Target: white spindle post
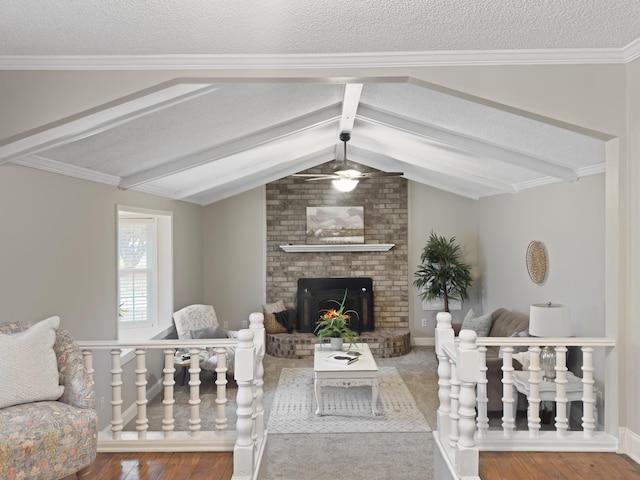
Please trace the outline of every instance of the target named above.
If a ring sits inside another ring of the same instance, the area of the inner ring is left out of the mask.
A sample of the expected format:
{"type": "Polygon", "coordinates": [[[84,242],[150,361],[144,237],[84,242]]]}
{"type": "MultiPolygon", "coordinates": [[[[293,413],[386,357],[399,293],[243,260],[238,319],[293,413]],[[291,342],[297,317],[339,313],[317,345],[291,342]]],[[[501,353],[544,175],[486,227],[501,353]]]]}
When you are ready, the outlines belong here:
{"type": "Polygon", "coordinates": [[[252,438],[253,426],[253,415],[255,355],[253,342],[254,332],[246,328],[238,332],[238,343],[235,356],[235,376],[238,387],[237,396],[237,438],[234,450],[234,470],[232,479],[250,478],[254,468],[256,456],[256,446],[252,438]]]}
{"type": "Polygon", "coordinates": [[[540,364],[540,346],[531,346],[529,349],[530,362],[529,371],[530,371],[529,378],[530,392],[528,398],[528,408],[527,412],[529,436],[533,438],[539,437],[540,427],[540,399],[539,388],[542,378],[542,374],[540,364]]]}
{"type": "Polygon", "coordinates": [[[556,377],[555,381],[556,387],[556,395],[555,399],[556,403],[556,411],[555,424],[558,437],[565,437],[567,434],[569,420],[567,413],[567,406],[568,400],[566,392],[567,380],[566,355],[567,348],[564,346],[555,346],[556,358],[556,366],[555,364],[556,377]]]}
{"type": "Polygon", "coordinates": [[[254,420],[253,424],[254,428],[253,437],[258,449],[260,448],[264,439],[264,409],[263,402],[264,392],[263,388],[264,384],[264,373],[263,360],[265,353],[265,340],[264,317],[262,313],[256,312],[249,315],[250,328],[254,335],[253,341],[256,357],[255,379],[254,420]]]}
{"type": "Polygon", "coordinates": [[[475,343],[477,336],[473,330],[462,330],[459,335],[460,339],[456,369],[460,384],[459,407],[459,420],[458,424],[459,438],[455,448],[455,459],[456,469],[460,477],[464,478],[468,476],[477,477],[479,466],[479,452],[474,440],[475,426],[476,386],[480,371],[479,364],[479,355],[475,343]]]}
{"type": "Polygon", "coordinates": [[[112,398],[111,402],[112,408],[112,417],[111,424],[112,438],[115,440],[121,440],[121,431],[123,430],[122,407],[123,402],[122,397],[122,383],[121,353],[121,349],[111,349],[112,367],[110,372],[112,379],[111,383],[112,393],[112,398]]]}
{"type": "Polygon", "coordinates": [[[502,420],[503,432],[505,437],[511,438],[515,429],[514,406],[513,379],[513,373],[514,369],[512,360],[513,348],[512,346],[503,346],[503,364],[502,368],[503,374],[503,415],[502,420]]]}
{"type": "Polygon", "coordinates": [[[146,366],[146,351],[138,347],[135,351],[136,359],[136,367],[134,371],[136,375],[137,401],[136,399],[137,410],[136,429],[138,433],[138,439],[147,439],[148,421],[146,408],[148,401],[146,397],[146,388],[147,384],[146,375],[147,371],[146,366]]]}
{"type": "Polygon", "coordinates": [[[83,362],[86,370],[90,377],[92,382],[94,382],[93,356],[91,351],[89,350],[84,349],[82,350],[83,362]]]}
{"type": "Polygon", "coordinates": [[[449,444],[452,449],[456,447],[459,437],[458,423],[460,418],[459,413],[459,406],[460,384],[457,371],[457,366],[454,359],[450,359],[451,371],[451,387],[450,396],[451,402],[449,444]]]}
{"type": "Polygon", "coordinates": [[[226,374],[228,370],[226,362],[227,362],[226,348],[215,348],[215,354],[217,355],[216,374],[216,397],[215,402],[217,406],[216,417],[216,429],[220,431],[227,429],[227,421],[226,410],[227,400],[226,391],[227,379],[226,374]]]}
{"type": "Polygon", "coordinates": [[[583,357],[583,364],[582,368],[583,374],[583,395],[582,399],[583,403],[583,410],[582,425],[585,438],[593,438],[596,425],[594,412],[597,407],[594,392],[594,380],[593,375],[594,371],[593,360],[593,347],[582,347],[583,357]]]}
{"type": "Polygon", "coordinates": [[[200,397],[200,371],[200,349],[196,347],[190,349],[190,366],[189,371],[190,377],[189,381],[190,393],[189,403],[190,407],[190,411],[189,428],[191,436],[197,436],[201,428],[201,422],[199,408],[201,402],[200,397]]]}
{"type": "Polygon", "coordinates": [[[174,394],[175,376],[175,363],[174,361],[175,349],[163,349],[165,364],[163,371],[164,377],[163,381],[164,393],[163,397],[164,413],[162,423],[162,429],[164,433],[164,438],[172,438],[175,425],[175,421],[173,413],[173,409],[175,402],[174,394]]]}
{"type": "Polygon", "coordinates": [[[440,437],[443,443],[447,444],[449,438],[450,430],[451,398],[450,400],[451,386],[451,366],[443,347],[445,344],[454,342],[454,332],[451,326],[451,315],[446,312],[439,312],[436,317],[437,321],[435,332],[436,355],[438,359],[438,389],[439,405],[437,413],[437,426],[440,437]]]}
{"type": "Polygon", "coordinates": [[[479,375],[477,385],[477,417],[478,437],[483,438],[485,437],[489,427],[489,421],[487,411],[488,403],[487,384],[488,386],[487,374],[488,368],[486,364],[486,346],[479,346],[477,347],[479,359],[479,375]]]}

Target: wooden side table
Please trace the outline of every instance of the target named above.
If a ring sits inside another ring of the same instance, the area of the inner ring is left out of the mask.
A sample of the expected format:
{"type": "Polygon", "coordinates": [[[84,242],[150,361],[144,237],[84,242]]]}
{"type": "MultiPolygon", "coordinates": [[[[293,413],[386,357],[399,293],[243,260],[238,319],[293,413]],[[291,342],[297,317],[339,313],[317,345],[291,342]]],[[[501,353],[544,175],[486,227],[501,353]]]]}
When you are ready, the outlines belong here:
{"type": "MultiPolygon", "coordinates": [[[[566,390],[567,403],[566,404],[566,417],[568,422],[570,422],[571,405],[573,401],[582,401],[583,391],[582,379],[575,376],[571,371],[566,372],[567,379],[566,390]]],[[[529,402],[530,389],[529,378],[530,373],[527,371],[513,371],[513,384],[515,400],[513,404],[513,416],[516,417],[517,407],[517,393],[523,393],[529,402]]],[[[556,381],[542,380],[539,385],[539,395],[541,403],[544,401],[556,402],[556,381]]],[[[594,419],[597,425],[597,408],[594,403],[594,419]]],[[[594,397],[597,393],[594,387],[594,397]]]]}

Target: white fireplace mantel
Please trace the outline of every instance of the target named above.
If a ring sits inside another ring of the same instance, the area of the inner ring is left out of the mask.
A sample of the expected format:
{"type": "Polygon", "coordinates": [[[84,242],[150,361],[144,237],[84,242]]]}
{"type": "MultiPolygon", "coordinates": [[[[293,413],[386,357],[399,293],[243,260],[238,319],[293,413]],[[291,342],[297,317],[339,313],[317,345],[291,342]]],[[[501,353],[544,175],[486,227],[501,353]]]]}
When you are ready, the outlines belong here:
{"type": "Polygon", "coordinates": [[[281,249],[288,253],[317,252],[378,252],[387,251],[393,248],[396,244],[374,244],[369,244],[297,244],[292,244],[280,245],[281,249]]]}

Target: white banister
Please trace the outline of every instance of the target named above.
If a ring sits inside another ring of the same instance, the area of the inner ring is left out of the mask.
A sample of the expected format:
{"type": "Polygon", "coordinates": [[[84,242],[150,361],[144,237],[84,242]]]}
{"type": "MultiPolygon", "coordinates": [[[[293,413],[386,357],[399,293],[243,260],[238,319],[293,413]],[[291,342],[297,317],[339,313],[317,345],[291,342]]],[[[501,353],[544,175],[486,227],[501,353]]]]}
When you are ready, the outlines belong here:
{"type": "Polygon", "coordinates": [[[253,340],[254,334],[252,330],[242,330],[237,337],[239,341],[235,356],[236,380],[238,386],[237,399],[237,439],[234,451],[234,474],[232,479],[240,479],[249,478],[256,458],[257,450],[252,437],[253,433],[253,422],[254,380],[254,374],[255,368],[253,364],[254,352],[253,340]]]}
{"type": "Polygon", "coordinates": [[[477,386],[477,419],[478,437],[484,437],[489,427],[489,421],[487,409],[488,403],[487,387],[488,383],[487,378],[487,374],[488,368],[486,364],[486,347],[482,346],[477,348],[479,357],[478,363],[479,365],[479,374],[477,386]]]}
{"type": "Polygon", "coordinates": [[[148,421],[146,407],[148,402],[146,396],[146,389],[147,383],[146,376],[147,372],[145,358],[146,360],[146,350],[139,348],[135,349],[136,363],[136,368],[133,372],[136,374],[137,400],[136,399],[137,410],[136,429],[138,432],[138,438],[145,440],[148,428],[148,421]]]}
{"type": "Polygon", "coordinates": [[[462,330],[455,340],[450,314],[438,313],[435,334],[435,351],[438,361],[438,396],[440,403],[437,413],[437,430],[434,435],[436,445],[435,470],[437,478],[458,479],[478,479],[477,459],[480,451],[617,451],[618,440],[604,430],[597,430],[596,399],[593,360],[594,349],[615,347],[615,341],[608,338],[476,337],[473,332],[462,330]],[[502,347],[502,392],[503,414],[501,427],[490,427],[487,411],[487,347],[502,347]],[[541,346],[551,346],[556,350],[555,378],[553,382],[543,379],[540,358],[541,346]],[[580,382],[583,406],[582,431],[571,431],[568,405],[577,399],[576,382],[580,382]],[[578,379],[567,367],[567,349],[570,345],[582,348],[582,378],[578,379]],[[557,413],[553,429],[541,429],[541,400],[555,402],[557,413]],[[528,400],[527,430],[516,429],[516,411],[520,394],[528,400]],[[530,361],[526,372],[518,372],[514,367],[514,351],[515,347],[528,347],[530,361]]]}
{"type": "Polygon", "coordinates": [[[527,418],[530,437],[535,438],[539,436],[541,420],[540,419],[540,402],[539,385],[541,381],[541,375],[542,375],[539,356],[540,352],[540,348],[537,346],[533,346],[529,348],[530,356],[529,379],[530,387],[529,404],[527,412],[527,418]]]}
{"type": "Polygon", "coordinates": [[[112,398],[111,402],[112,408],[111,430],[113,439],[118,441],[121,437],[121,433],[123,429],[122,408],[123,401],[122,398],[122,384],[121,349],[111,349],[112,366],[111,373],[112,378],[111,382],[112,394],[112,398]]]}
{"type": "Polygon", "coordinates": [[[594,381],[593,374],[594,370],[593,361],[593,347],[582,346],[583,358],[583,364],[582,368],[583,374],[583,395],[582,399],[583,403],[583,409],[582,426],[586,436],[592,439],[596,424],[594,413],[596,409],[596,400],[594,394],[594,381]]]}
{"type": "Polygon", "coordinates": [[[201,383],[200,378],[200,348],[194,347],[190,349],[189,385],[190,397],[188,402],[190,407],[189,429],[192,437],[196,437],[200,430],[201,426],[200,412],[199,408],[201,403],[200,396],[200,387],[201,383]]]}
{"type": "Polygon", "coordinates": [[[509,346],[505,346],[503,350],[503,364],[502,369],[503,373],[503,377],[502,381],[503,385],[503,395],[502,399],[503,403],[503,412],[502,423],[504,436],[508,438],[513,437],[513,433],[515,429],[515,403],[513,389],[513,371],[514,371],[512,359],[513,347],[509,346]]]}
{"type": "Polygon", "coordinates": [[[164,356],[164,367],[163,371],[164,375],[163,380],[163,391],[164,393],[162,402],[164,406],[162,425],[162,429],[164,433],[164,438],[171,438],[173,432],[175,427],[175,420],[173,414],[173,408],[175,403],[174,392],[174,386],[175,382],[174,378],[175,372],[174,360],[175,350],[168,348],[163,350],[164,356]]]}
{"type": "Polygon", "coordinates": [[[480,371],[478,367],[479,355],[475,344],[476,338],[476,332],[469,330],[461,330],[460,335],[460,341],[457,356],[457,371],[460,384],[459,407],[459,420],[458,424],[459,438],[455,447],[455,463],[457,471],[461,477],[477,476],[479,469],[479,453],[474,439],[475,425],[475,391],[480,371]]]}
{"type": "Polygon", "coordinates": [[[251,329],[240,330],[235,338],[211,339],[122,341],[112,340],[90,341],[76,341],[81,348],[85,368],[94,381],[109,381],[111,389],[111,417],[108,428],[98,434],[98,452],[125,452],[234,451],[234,480],[256,478],[265,445],[263,394],[263,366],[265,335],[262,312],[250,315],[251,329]],[[215,354],[218,362],[216,371],[215,430],[203,431],[201,423],[200,361],[205,356],[204,349],[215,354]],[[188,430],[177,431],[174,417],[175,403],[174,393],[177,351],[190,351],[190,361],[183,364],[189,366],[188,430]],[[236,412],[238,420],[234,431],[227,422],[229,403],[227,385],[227,358],[229,348],[235,348],[234,373],[238,387],[236,412]],[[148,395],[162,392],[163,417],[160,431],[150,430],[147,415],[148,395]],[[149,379],[156,377],[146,356],[153,349],[162,352],[161,374],[157,372],[158,381],[150,386],[149,379]],[[107,350],[110,356],[110,370],[103,367],[94,372],[94,354],[96,350],[107,350]],[[123,351],[134,353],[133,369],[123,357],[123,351]],[[123,384],[123,365],[127,370],[126,379],[132,371],[135,379],[127,384],[123,384]],[[135,420],[135,431],[124,431],[124,424],[135,420]],[[124,402],[123,397],[133,399],[123,413],[124,402]]]}
{"type": "Polygon", "coordinates": [[[226,349],[222,348],[216,348],[215,352],[217,356],[216,379],[216,399],[215,401],[217,406],[216,419],[216,430],[227,430],[227,420],[226,411],[227,401],[226,390],[227,380],[226,376],[227,368],[226,349]]]}

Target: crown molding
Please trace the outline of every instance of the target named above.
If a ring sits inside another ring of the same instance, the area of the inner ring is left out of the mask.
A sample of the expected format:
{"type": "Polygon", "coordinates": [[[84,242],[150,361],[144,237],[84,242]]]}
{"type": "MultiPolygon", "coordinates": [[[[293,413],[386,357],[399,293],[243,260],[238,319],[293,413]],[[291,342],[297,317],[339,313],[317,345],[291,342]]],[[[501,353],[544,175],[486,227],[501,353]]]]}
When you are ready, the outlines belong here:
{"type": "Polygon", "coordinates": [[[305,68],[376,67],[388,67],[403,68],[429,66],[506,65],[599,64],[624,64],[640,57],[640,38],[622,48],[560,49],[462,51],[367,53],[315,54],[247,55],[204,55],[198,54],[166,55],[0,55],[0,70],[150,70],[249,69],[272,68],[285,69],[305,68]]]}

